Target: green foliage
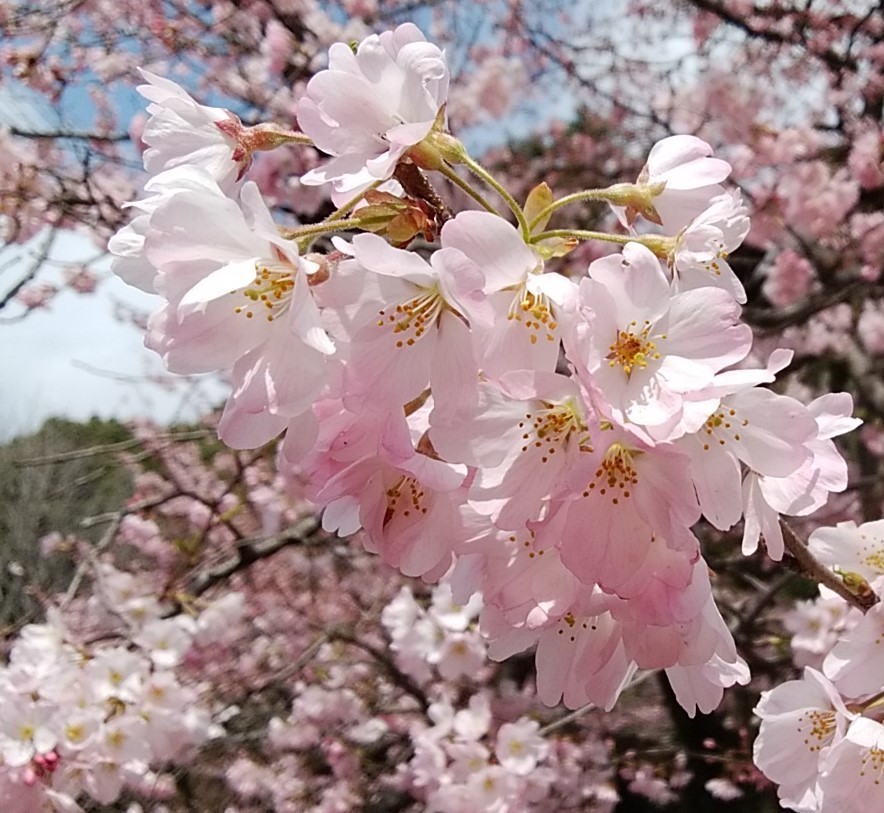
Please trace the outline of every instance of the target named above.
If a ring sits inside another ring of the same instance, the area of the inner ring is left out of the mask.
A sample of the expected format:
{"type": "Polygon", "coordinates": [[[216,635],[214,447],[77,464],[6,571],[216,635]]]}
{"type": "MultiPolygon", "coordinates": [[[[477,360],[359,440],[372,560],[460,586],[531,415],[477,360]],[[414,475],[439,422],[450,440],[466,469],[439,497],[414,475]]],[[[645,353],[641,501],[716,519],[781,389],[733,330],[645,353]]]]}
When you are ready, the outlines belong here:
{"type": "Polygon", "coordinates": [[[94,418],[82,423],[54,418],[49,420],[34,434],[17,438],[0,448],[0,628],[16,627],[42,615],[39,598],[65,588],[74,566],[65,556],[41,557],[38,542],[42,536],[52,531],[78,536],[96,542],[104,526],[82,529],[82,518],[118,509],[132,492],[132,477],[120,461],[118,446],[132,440],[131,432],[119,421],[94,418]]]}

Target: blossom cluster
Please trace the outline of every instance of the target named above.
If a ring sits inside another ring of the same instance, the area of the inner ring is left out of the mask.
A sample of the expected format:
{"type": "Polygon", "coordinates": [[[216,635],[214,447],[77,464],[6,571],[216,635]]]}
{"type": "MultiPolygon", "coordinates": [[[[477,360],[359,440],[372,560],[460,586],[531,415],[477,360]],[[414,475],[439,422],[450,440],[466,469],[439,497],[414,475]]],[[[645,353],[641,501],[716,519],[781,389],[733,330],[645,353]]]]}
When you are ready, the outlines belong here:
{"type": "MultiPolygon", "coordinates": [[[[781,804],[800,813],[823,813],[830,810],[858,813],[879,808],[884,800],[884,721],[881,703],[884,692],[884,658],[880,644],[884,637],[884,615],[880,603],[864,614],[828,592],[818,600],[794,611],[793,626],[803,633],[793,645],[800,660],[813,659],[813,665],[805,666],[802,678],[782,684],[764,694],[756,710],[762,721],[755,747],[755,763],[777,785],[781,804]]],[[[850,520],[832,528],[820,528],[811,535],[808,545],[820,561],[850,576],[855,584],[863,584],[879,593],[884,587],[884,520],[857,525],[850,520]]]]}
{"type": "Polygon", "coordinates": [[[450,583],[440,582],[433,590],[430,605],[426,610],[417,602],[412,591],[407,587],[401,588],[398,594],[382,611],[381,620],[391,640],[391,647],[396,654],[398,663],[403,670],[417,680],[422,681],[428,677],[428,665],[434,665],[442,679],[454,681],[463,676],[475,676],[486,661],[486,646],[474,623],[482,606],[481,595],[475,592],[466,605],[454,604],[450,583]]]}
{"type": "Polygon", "coordinates": [[[847,484],[847,469],[831,439],[855,427],[849,394],[826,395],[808,406],[765,388],[791,357],[778,350],[762,366],[751,358],[752,331],[739,318],[744,289],[726,260],[750,228],[739,195],[721,187],[731,168],[695,136],[673,136],[656,144],[636,182],[584,194],[611,204],[627,235],[591,235],[623,247],[594,261],[579,281],[556,272],[554,261],[588,233],[543,231],[561,203],[540,186],[523,206],[509,199],[516,228],[474,191],[486,210],[447,213],[409,180],[422,170],[450,176],[459,163],[508,198],[444,126],[448,75],[443,53],[409,23],[350,47],[335,45],[297,107],[301,133],[243,126],[196,102],[174,84],[145,73],[151,116],[145,129],[151,178],[134,220],[110,242],[122,278],[165,299],[149,323],[147,342],[176,373],[228,370],[234,388],[219,422],[219,436],[235,448],[257,447],[284,432],[279,457],[281,471],[306,483],[307,494],[323,512],[323,527],[347,535],[361,529],[363,545],[405,574],[433,582],[450,571],[455,602],[482,593],[480,625],[494,659],[537,646],[538,689],[544,702],[610,707],[638,669],[665,669],[679,701],[690,714],[716,708],[726,687],[750,677],[712,597],[708,569],[691,528],[702,517],[723,531],[743,520],[743,551],[752,554],[763,537],[772,559],[784,555],[779,515],[807,516],[847,484]],[[300,181],[331,184],[340,210],[318,225],[279,229],[246,172],[252,152],[304,141],[305,137],[333,158],[300,181]],[[310,251],[316,236],[354,230],[367,232],[333,240],[334,250],[310,251]],[[418,234],[437,242],[430,251],[404,248],[418,234]]]}
{"type": "Polygon", "coordinates": [[[425,809],[434,813],[450,813],[471,808],[504,813],[569,809],[572,804],[593,804],[593,809],[606,810],[619,798],[614,788],[590,770],[584,775],[583,792],[570,799],[558,768],[559,761],[550,744],[541,734],[538,722],[527,717],[504,723],[492,734],[492,712],[487,695],[477,693],[461,710],[444,701],[433,704],[427,712],[432,724],[415,726],[411,732],[415,755],[400,771],[400,779],[414,796],[425,801],[425,809]]]}
{"type": "Polygon", "coordinates": [[[45,623],[27,625],[16,638],[0,676],[0,793],[10,811],[80,810],[77,800],[85,797],[105,805],[117,800],[126,787],[160,799],[174,792],[174,779],[152,769],[186,757],[209,739],[222,733],[202,699],[200,688],[183,681],[176,671],[195,641],[208,642],[221,633],[231,611],[209,607],[197,618],[180,615],[163,619],[159,602],[140,589],[133,575],[104,564],[101,568],[99,593],[78,610],[77,632],[68,628],[65,615],[58,609],[51,610],[45,623]]]}

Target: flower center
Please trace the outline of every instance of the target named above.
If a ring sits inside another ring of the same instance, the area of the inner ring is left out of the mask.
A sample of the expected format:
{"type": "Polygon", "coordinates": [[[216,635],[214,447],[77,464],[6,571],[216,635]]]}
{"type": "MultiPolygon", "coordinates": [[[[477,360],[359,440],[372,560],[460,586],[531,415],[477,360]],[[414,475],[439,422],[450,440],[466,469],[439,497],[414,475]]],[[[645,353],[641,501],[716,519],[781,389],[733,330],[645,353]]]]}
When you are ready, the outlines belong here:
{"type": "Polygon", "coordinates": [[[252,283],[240,292],[250,302],[246,305],[233,308],[235,313],[244,315],[247,319],[252,319],[256,313],[264,313],[267,321],[271,322],[283,314],[289,307],[291,296],[295,286],[295,280],[292,268],[284,263],[265,263],[259,262],[256,266],[256,275],[252,283]]]}
{"type": "Polygon", "coordinates": [[[639,453],[629,449],[618,442],[611,445],[604,455],[595,473],[595,477],[587,486],[583,493],[584,498],[596,491],[600,495],[609,497],[613,505],[619,505],[621,497],[627,500],[631,495],[631,488],[638,484],[638,475],[633,463],[633,455],[639,453]]]}
{"type": "Polygon", "coordinates": [[[404,518],[408,518],[414,515],[424,515],[428,513],[428,508],[425,504],[426,493],[422,485],[411,477],[403,477],[386,490],[387,504],[387,509],[385,514],[384,525],[388,524],[396,515],[400,515],[404,518]]]}
{"type": "Polygon", "coordinates": [[[547,297],[542,294],[536,294],[530,291],[523,285],[518,295],[512,301],[507,316],[508,320],[521,323],[529,332],[529,342],[536,345],[539,335],[544,335],[545,340],[549,342],[556,341],[555,332],[558,326],[557,321],[552,317],[551,307],[547,297]]]}
{"type": "Polygon", "coordinates": [[[874,779],[874,784],[879,785],[881,774],[884,774],[884,750],[872,746],[867,752],[862,755],[861,759],[860,776],[865,776],[867,771],[871,771],[873,774],[877,774],[878,778],[874,779]]]}
{"type": "Polygon", "coordinates": [[[582,633],[589,634],[597,630],[598,626],[596,617],[576,618],[572,612],[569,612],[563,616],[558,626],[557,635],[562,637],[571,642],[576,642],[577,636],[582,633]]]}
{"type": "Polygon", "coordinates": [[[628,378],[635,368],[645,369],[650,360],[658,360],[662,355],[656,351],[656,344],[649,338],[651,323],[646,320],[641,330],[638,330],[637,322],[633,320],[626,330],[617,329],[617,336],[615,342],[609,346],[609,352],[606,358],[612,368],[620,364],[628,378]]]}
{"type": "Polygon", "coordinates": [[[798,732],[803,735],[805,744],[811,752],[817,752],[827,745],[836,730],[836,716],[834,711],[814,710],[798,718],[798,732]]]}
{"type": "Polygon", "coordinates": [[[712,441],[717,440],[718,446],[726,446],[728,436],[735,442],[741,442],[739,430],[749,425],[749,420],[739,418],[735,409],[722,407],[710,416],[706,421],[702,429],[703,433],[707,436],[703,444],[703,448],[706,452],[711,448],[712,441]]]}
{"type": "Polygon", "coordinates": [[[537,450],[540,454],[540,463],[547,463],[558,447],[563,447],[573,434],[581,444],[589,442],[586,426],[575,404],[570,400],[560,404],[545,403],[545,407],[535,412],[528,412],[519,424],[519,428],[523,429],[522,438],[524,443],[520,450],[527,453],[530,449],[537,450]]]}
{"type": "Polygon", "coordinates": [[[426,332],[428,328],[435,324],[438,318],[447,305],[437,286],[423,290],[414,297],[379,311],[379,317],[376,323],[378,327],[390,327],[394,335],[401,334],[394,344],[398,348],[413,346],[426,332]]]}

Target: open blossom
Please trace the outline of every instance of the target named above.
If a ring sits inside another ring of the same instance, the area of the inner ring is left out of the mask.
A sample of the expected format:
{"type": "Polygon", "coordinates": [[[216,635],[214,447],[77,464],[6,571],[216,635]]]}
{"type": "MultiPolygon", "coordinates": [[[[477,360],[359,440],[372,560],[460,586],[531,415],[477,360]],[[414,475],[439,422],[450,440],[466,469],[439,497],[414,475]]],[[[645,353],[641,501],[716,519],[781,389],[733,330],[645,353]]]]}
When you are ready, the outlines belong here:
{"type": "Polygon", "coordinates": [[[738,303],[746,303],[746,294],[742,284],[736,276],[727,261],[728,255],[739,247],[749,231],[749,219],[746,207],[742,205],[739,192],[735,190],[712,198],[710,205],[678,234],[670,263],[674,276],[674,290],[681,291],[710,286],[728,291],[738,303]]]}
{"type": "Polygon", "coordinates": [[[435,449],[445,457],[478,468],[469,491],[470,504],[477,511],[488,516],[500,528],[521,529],[528,520],[536,519],[541,504],[558,481],[586,450],[589,439],[588,411],[574,382],[560,374],[519,371],[504,375],[497,384],[483,382],[479,388],[479,404],[474,414],[467,414],[462,421],[432,425],[430,435],[435,449]]]}
{"type": "Polygon", "coordinates": [[[539,733],[539,725],[536,721],[525,719],[512,723],[505,723],[498,731],[495,755],[502,766],[519,775],[526,775],[535,769],[537,763],[545,757],[548,748],[548,744],[539,733]]]}
{"type": "Polygon", "coordinates": [[[653,146],[637,181],[638,185],[651,189],[650,202],[646,209],[614,207],[623,224],[631,226],[640,213],[662,226],[667,234],[676,234],[709,206],[711,200],[725,191],[719,184],[727,178],[731,170],[729,163],[712,157],[712,146],[696,137],[688,135],[676,135],[662,139],[653,146]]]}
{"type": "Polygon", "coordinates": [[[28,763],[35,755],[50,752],[57,744],[59,723],[51,705],[45,702],[36,701],[22,702],[21,699],[9,692],[4,692],[0,697],[2,701],[2,711],[0,711],[0,756],[5,764],[12,767],[19,767],[28,763]]]}
{"type": "Polygon", "coordinates": [[[753,757],[756,764],[768,778],[779,784],[778,795],[783,805],[797,811],[819,811],[819,793],[818,782],[821,762],[830,747],[843,737],[848,722],[855,716],[848,711],[838,691],[821,673],[807,667],[801,680],[788,681],[763,694],[755,711],[762,721],[759,734],[755,741],[753,757]]]}
{"type": "Polygon", "coordinates": [[[435,407],[439,412],[458,413],[470,408],[474,402],[478,371],[470,331],[470,324],[487,318],[483,292],[484,278],[481,272],[465,255],[453,248],[443,248],[433,253],[429,262],[414,252],[393,248],[377,235],[361,234],[353,239],[350,251],[354,258],[339,266],[340,273],[361,281],[363,294],[346,332],[349,343],[349,357],[345,377],[345,403],[350,406],[371,402],[374,408],[384,405],[399,407],[417,397],[429,385],[432,389],[435,407]]]}
{"type": "Polygon", "coordinates": [[[533,629],[545,626],[566,613],[575,602],[580,585],[575,575],[562,564],[557,546],[546,547],[537,543],[535,530],[529,528],[513,533],[500,531],[477,514],[472,535],[458,547],[459,557],[450,579],[457,596],[462,597],[481,592],[484,607],[492,606],[502,621],[511,627],[533,629]]]}
{"type": "Polygon", "coordinates": [[[158,207],[177,191],[216,192],[221,188],[209,173],[201,169],[186,164],[162,172],[149,179],[145,185],[146,196],[129,204],[136,213],[130,222],[115,233],[108,241],[108,251],[113,255],[112,270],[126,283],[149,293],[155,293],[154,283],[158,270],[145,255],[145,237],[150,227],[151,217],[158,207]]]}
{"type": "Polygon", "coordinates": [[[493,313],[492,324],[476,324],[473,331],[481,368],[490,378],[520,369],[554,372],[558,360],[561,336],[567,319],[576,306],[577,289],[575,284],[564,276],[556,273],[544,273],[543,262],[512,225],[498,216],[486,212],[465,211],[446,223],[441,232],[441,245],[457,249],[476,264],[485,277],[484,290],[493,313]]]}
{"type": "Polygon", "coordinates": [[[745,357],[751,345],[751,329],[738,323],[739,307],[730,294],[711,287],[671,294],[668,279],[654,254],[638,243],[627,243],[622,254],[605,257],[590,264],[590,277],[580,284],[580,307],[585,317],[565,339],[565,346],[583,384],[592,391],[595,407],[621,425],[633,424],[646,429],[662,441],[683,418],[684,411],[693,408],[688,396],[708,388],[717,372],[745,357]]]}
{"type": "Polygon", "coordinates": [[[818,427],[810,411],[797,400],[751,385],[750,371],[730,371],[718,376],[712,394],[723,396],[699,430],[680,439],[677,444],[691,456],[691,474],[704,515],[717,528],[727,530],[739,520],[743,512],[741,496],[741,463],[757,474],[775,477],[788,477],[812,457],[807,444],[816,439],[818,427]],[[741,374],[747,377],[740,381],[741,374]]]}
{"type": "Polygon", "coordinates": [[[835,810],[843,813],[865,813],[884,808],[884,725],[875,720],[861,717],[852,722],[845,736],[832,746],[823,761],[821,777],[819,783],[820,812],[835,810]]]}
{"type": "Polygon", "coordinates": [[[284,429],[291,419],[306,412],[326,381],[325,359],[335,348],[320,324],[319,311],[309,287],[308,273],[316,270],[299,257],[294,243],[281,239],[257,188],[251,182],[244,185],[239,202],[232,201],[204,174],[201,183],[156,191],[161,199],[150,214],[143,242],[143,257],[157,272],[153,285],[167,303],[151,317],[146,344],[162,356],[170,370],[186,374],[233,368],[234,391],[221,418],[220,435],[233,446],[246,447],[261,445],[284,429]]]}
{"type": "Polygon", "coordinates": [[[768,476],[752,471],[748,472],[743,483],[744,517],[743,553],[750,554],[756,549],[760,536],[764,537],[769,555],[776,561],[782,558],[784,546],[778,515],[806,516],[823,506],[831,493],[839,493],[846,488],[848,475],[846,462],[834,444],[833,438],[852,430],[862,422],[851,416],[853,405],[852,397],[847,393],[830,393],[814,400],[807,409],[816,421],[817,434],[804,443],[809,454],[803,464],[787,476],[768,476]]]}
{"type": "MultiPolygon", "coordinates": [[[[699,519],[700,509],[688,474],[688,458],[673,447],[662,444],[651,448],[621,430],[613,429],[595,434],[593,449],[583,453],[569,474],[569,485],[557,509],[564,517],[559,533],[562,562],[586,584],[597,583],[605,590],[623,597],[634,596],[647,590],[649,583],[664,570],[671,584],[687,585],[691,578],[691,566],[698,550],[697,542],[688,529],[699,519]],[[685,554],[665,562],[650,550],[654,546],[668,546],[685,554]]],[[[541,540],[547,540],[544,528],[537,534],[541,540]]]]}
{"type": "Polygon", "coordinates": [[[823,664],[823,672],[844,694],[853,697],[858,697],[875,693],[882,689],[884,669],[884,607],[879,602],[863,616],[844,634],[827,655],[823,664]]]}
{"type": "Polygon", "coordinates": [[[329,66],[311,79],[298,106],[298,123],[319,149],[335,157],[325,165],[308,173],[301,180],[308,184],[333,183],[336,194],[342,201],[374,181],[390,178],[399,160],[429,134],[447,98],[449,75],[443,54],[437,46],[428,43],[415,25],[406,23],[393,30],[370,36],[361,42],[354,53],[347,44],[337,43],[329,49],[329,66]]]}
{"type": "MultiPolygon", "coordinates": [[[[467,473],[465,466],[446,462],[419,452],[414,445],[419,429],[408,424],[401,412],[387,417],[379,427],[373,444],[367,446],[365,454],[356,454],[351,463],[324,469],[330,474],[312,498],[319,505],[331,506],[336,520],[354,524],[365,531],[364,545],[367,549],[380,554],[384,561],[410,576],[424,576],[435,582],[450,566],[453,547],[463,535],[459,507],[466,497],[462,485],[467,473]]],[[[411,415],[413,421],[420,422],[424,415],[411,415]]],[[[322,455],[318,455],[316,465],[323,465],[322,455]]]]}
{"type": "Polygon", "coordinates": [[[869,581],[884,575],[884,520],[878,520],[857,525],[853,520],[838,523],[837,527],[821,527],[812,532],[808,540],[808,547],[820,562],[831,567],[837,567],[843,571],[855,572],[869,581]]]}
{"type": "Polygon", "coordinates": [[[820,596],[814,600],[797,602],[795,606],[783,616],[783,624],[789,635],[789,641],[795,665],[800,667],[811,666],[820,671],[825,658],[842,635],[856,620],[855,616],[847,611],[851,608],[845,600],[824,586],[820,586],[820,596]]]}
{"type": "Polygon", "coordinates": [[[168,169],[183,166],[197,166],[207,171],[225,193],[231,194],[252,156],[244,156],[238,161],[234,160],[236,140],[224,132],[219,123],[235,121],[235,117],[223,109],[201,105],[175,82],[142,69],[141,74],[148,82],[137,89],[150,103],[147,109],[150,116],[144,128],[142,140],[148,147],[143,156],[145,169],[153,175],[168,169]]]}

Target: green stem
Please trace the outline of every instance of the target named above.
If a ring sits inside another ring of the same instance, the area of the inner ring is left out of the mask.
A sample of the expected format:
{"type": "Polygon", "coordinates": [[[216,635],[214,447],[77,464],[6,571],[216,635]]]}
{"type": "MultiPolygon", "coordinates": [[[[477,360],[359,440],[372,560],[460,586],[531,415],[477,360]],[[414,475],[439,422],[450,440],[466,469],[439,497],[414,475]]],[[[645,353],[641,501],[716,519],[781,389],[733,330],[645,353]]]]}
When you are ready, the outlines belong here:
{"type": "Polygon", "coordinates": [[[530,236],[530,230],[522,208],[509,192],[484,168],[464,152],[461,157],[461,162],[475,175],[495,190],[507,204],[517,219],[524,240],[528,243],[530,236]]]}
{"type": "Polygon", "coordinates": [[[532,220],[529,225],[532,232],[542,220],[551,216],[554,212],[563,207],[572,203],[585,200],[602,201],[608,201],[608,190],[602,189],[592,189],[570,194],[555,201],[539,212],[532,220]]]}
{"type": "Polygon", "coordinates": [[[465,179],[461,178],[453,168],[444,163],[438,170],[455,185],[477,202],[487,211],[495,214],[499,214],[495,208],[488,202],[486,198],[469,184],[465,179]]]}
{"type": "Polygon", "coordinates": [[[364,190],[346,202],[323,220],[322,222],[329,222],[341,219],[347,213],[361,201],[369,191],[376,189],[385,181],[377,180],[364,190]]]}
{"type": "Polygon", "coordinates": [[[582,240],[596,240],[624,245],[630,242],[635,242],[642,243],[642,238],[634,235],[618,235],[595,231],[564,229],[557,229],[542,232],[532,235],[529,242],[536,243],[545,239],[561,237],[562,238],[575,237],[582,240]]]}
{"type": "Polygon", "coordinates": [[[862,711],[867,711],[873,708],[879,708],[884,700],[884,690],[874,695],[860,705],[858,704],[862,711]]]}
{"type": "Polygon", "coordinates": [[[291,132],[285,134],[283,143],[297,144],[307,146],[314,146],[313,140],[308,136],[302,133],[295,132],[291,132]]]}
{"type": "Polygon", "coordinates": [[[385,222],[390,219],[388,215],[359,218],[361,217],[344,218],[330,221],[326,221],[316,224],[285,229],[281,230],[282,237],[291,240],[299,240],[334,232],[352,230],[385,222]]]}

